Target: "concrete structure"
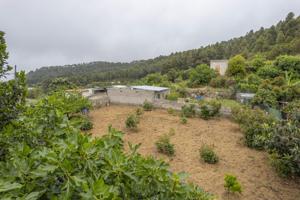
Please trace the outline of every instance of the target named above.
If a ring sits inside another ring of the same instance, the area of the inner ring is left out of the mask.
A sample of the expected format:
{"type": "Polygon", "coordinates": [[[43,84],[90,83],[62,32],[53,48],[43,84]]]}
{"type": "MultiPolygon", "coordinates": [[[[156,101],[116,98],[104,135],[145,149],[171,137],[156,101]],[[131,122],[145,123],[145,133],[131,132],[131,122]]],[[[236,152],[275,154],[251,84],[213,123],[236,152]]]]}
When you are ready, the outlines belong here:
{"type": "Polygon", "coordinates": [[[254,99],[255,94],[253,93],[237,93],[236,96],[237,101],[239,101],[241,103],[249,103],[252,99],[253,97],[254,99]]]}
{"type": "Polygon", "coordinates": [[[106,88],[90,88],[86,89],[79,92],[81,93],[83,97],[87,97],[88,98],[95,95],[100,94],[106,94],[106,88]]]}
{"type": "Polygon", "coordinates": [[[115,87],[107,88],[107,94],[111,103],[124,104],[140,105],[147,101],[154,103],[155,100],[165,99],[165,97],[170,91],[169,89],[164,87],[146,86],[128,86],[130,87],[124,86],[113,86],[115,87]]]}
{"type": "Polygon", "coordinates": [[[211,68],[215,70],[221,75],[223,76],[223,74],[224,76],[228,67],[228,60],[211,60],[210,63],[210,68],[211,68]]]}

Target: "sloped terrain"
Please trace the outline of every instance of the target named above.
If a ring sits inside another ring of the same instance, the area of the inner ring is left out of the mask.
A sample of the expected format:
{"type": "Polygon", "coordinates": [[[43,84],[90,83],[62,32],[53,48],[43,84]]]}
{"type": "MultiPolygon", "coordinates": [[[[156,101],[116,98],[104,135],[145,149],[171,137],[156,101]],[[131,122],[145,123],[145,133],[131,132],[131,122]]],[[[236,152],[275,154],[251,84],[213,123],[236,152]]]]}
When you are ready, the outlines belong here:
{"type": "Polygon", "coordinates": [[[163,159],[170,164],[172,170],[177,172],[184,171],[189,173],[189,180],[199,185],[206,190],[217,195],[221,199],[231,199],[254,200],[260,199],[265,200],[295,200],[300,198],[300,181],[280,178],[269,164],[268,155],[264,152],[251,149],[245,146],[242,141],[243,135],[239,130],[238,125],[232,122],[228,119],[221,118],[207,121],[196,118],[194,119],[188,119],[188,123],[184,125],[179,123],[179,117],[170,115],[164,110],[156,110],[144,113],[141,118],[137,132],[130,131],[125,128],[125,121],[128,115],[134,112],[137,107],[115,106],[105,107],[92,111],[90,114],[94,124],[93,135],[99,137],[106,132],[109,124],[125,133],[125,143],[130,142],[136,144],[141,143],[139,152],[144,155],[150,155],[163,159]],[[167,133],[172,127],[175,131],[175,135],[171,136],[171,141],[175,146],[175,156],[171,159],[158,153],[155,148],[155,143],[160,135],[167,133]],[[227,173],[233,174],[237,176],[243,188],[243,194],[229,197],[224,191],[224,175],[227,173]],[[219,163],[215,165],[207,164],[199,160],[199,149],[203,143],[215,146],[215,151],[218,155],[220,159],[219,163]]]}

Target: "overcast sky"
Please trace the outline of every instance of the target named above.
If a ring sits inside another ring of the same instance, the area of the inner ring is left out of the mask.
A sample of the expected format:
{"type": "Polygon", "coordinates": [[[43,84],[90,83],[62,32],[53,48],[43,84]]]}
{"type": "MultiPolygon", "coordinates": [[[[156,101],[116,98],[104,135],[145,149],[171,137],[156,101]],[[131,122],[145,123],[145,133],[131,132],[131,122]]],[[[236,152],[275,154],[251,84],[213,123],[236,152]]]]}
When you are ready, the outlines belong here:
{"type": "Polygon", "coordinates": [[[298,15],[300,14],[300,0],[25,0],[0,0],[0,30],[6,32],[6,39],[10,54],[9,63],[27,71],[43,66],[70,64],[101,60],[110,61],[129,61],[154,57],[169,54],[173,52],[197,48],[201,46],[243,35],[251,29],[256,30],[262,26],[269,27],[285,17],[291,11],[298,15]]]}

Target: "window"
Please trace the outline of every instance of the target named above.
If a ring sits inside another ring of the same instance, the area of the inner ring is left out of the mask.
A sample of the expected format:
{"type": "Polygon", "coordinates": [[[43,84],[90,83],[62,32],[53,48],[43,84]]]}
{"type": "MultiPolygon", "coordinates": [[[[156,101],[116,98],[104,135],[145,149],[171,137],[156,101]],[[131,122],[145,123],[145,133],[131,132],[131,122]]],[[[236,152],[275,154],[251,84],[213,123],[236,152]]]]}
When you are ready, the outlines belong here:
{"type": "Polygon", "coordinates": [[[160,99],[160,94],[157,94],[157,99],[160,99]]]}

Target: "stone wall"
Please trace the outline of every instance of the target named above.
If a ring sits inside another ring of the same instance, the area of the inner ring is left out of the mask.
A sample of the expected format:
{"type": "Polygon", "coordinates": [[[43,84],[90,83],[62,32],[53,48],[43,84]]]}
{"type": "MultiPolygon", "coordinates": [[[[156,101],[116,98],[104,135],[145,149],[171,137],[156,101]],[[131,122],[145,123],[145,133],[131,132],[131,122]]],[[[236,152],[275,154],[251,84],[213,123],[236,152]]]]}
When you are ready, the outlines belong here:
{"type": "Polygon", "coordinates": [[[101,93],[103,94],[98,94],[88,97],[88,98],[92,103],[93,107],[97,107],[96,108],[104,106],[108,106],[110,101],[109,98],[106,93],[101,93]]]}
{"type": "Polygon", "coordinates": [[[153,103],[154,107],[159,108],[163,108],[165,109],[172,108],[172,109],[180,111],[183,105],[184,107],[185,103],[181,103],[176,101],[172,101],[164,99],[159,99],[161,100],[155,100],[153,103]]]}
{"type": "Polygon", "coordinates": [[[129,88],[108,88],[107,91],[107,93],[111,103],[118,104],[140,105],[141,105],[146,101],[152,102],[153,104],[155,95],[154,91],[134,90],[133,90],[129,88]]]}

